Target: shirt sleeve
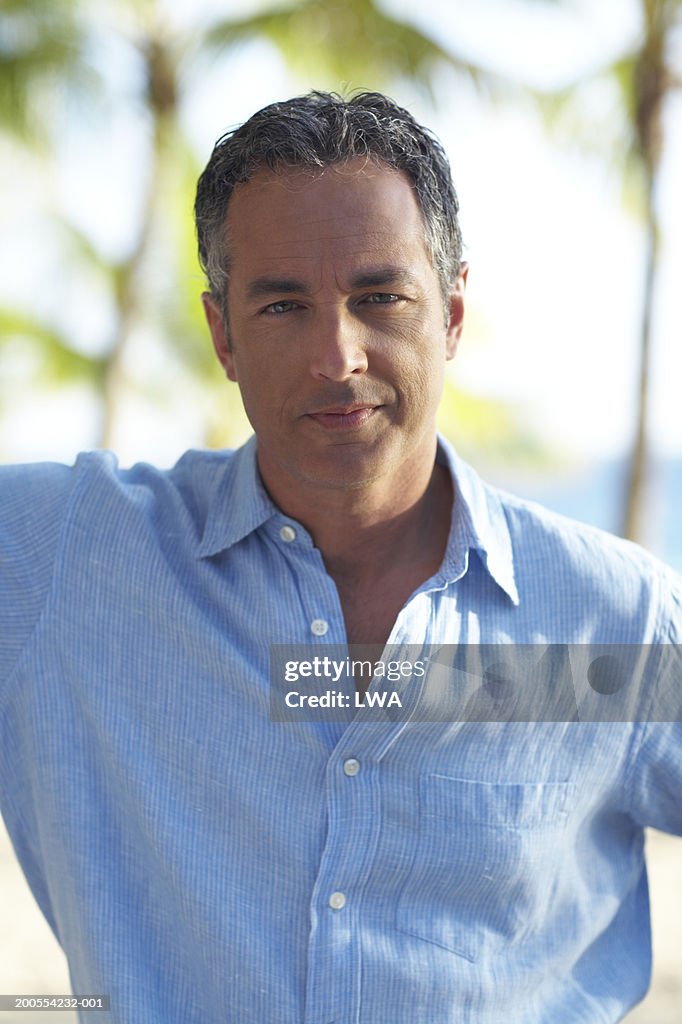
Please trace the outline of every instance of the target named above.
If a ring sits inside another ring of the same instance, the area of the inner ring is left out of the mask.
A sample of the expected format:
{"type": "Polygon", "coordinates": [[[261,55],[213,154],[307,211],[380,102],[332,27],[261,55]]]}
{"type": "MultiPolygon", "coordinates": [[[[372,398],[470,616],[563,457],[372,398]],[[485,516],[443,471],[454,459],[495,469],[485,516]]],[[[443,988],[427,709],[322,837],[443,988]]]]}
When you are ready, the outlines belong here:
{"type": "Polygon", "coordinates": [[[671,573],[666,579],[664,592],[667,606],[666,627],[663,633],[657,677],[652,688],[652,696],[640,727],[640,739],[630,780],[633,815],[639,824],[682,836],[682,581],[671,573]]]}
{"type": "Polygon", "coordinates": [[[36,464],[32,465],[0,467],[0,695],[32,633],[39,618],[51,584],[60,537],[65,520],[75,473],[69,467],[56,464],[36,464]]]}

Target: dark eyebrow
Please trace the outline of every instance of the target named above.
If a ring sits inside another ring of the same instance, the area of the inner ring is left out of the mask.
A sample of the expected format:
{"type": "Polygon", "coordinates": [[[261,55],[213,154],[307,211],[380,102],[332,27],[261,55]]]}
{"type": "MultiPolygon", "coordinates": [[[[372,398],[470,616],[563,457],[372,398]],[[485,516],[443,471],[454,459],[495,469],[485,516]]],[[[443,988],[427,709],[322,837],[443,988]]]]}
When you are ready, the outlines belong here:
{"type": "Polygon", "coordinates": [[[275,294],[305,293],[306,287],[302,281],[286,278],[280,278],[260,277],[250,283],[247,290],[247,296],[255,298],[275,294]]]}
{"type": "Polygon", "coordinates": [[[418,287],[417,279],[408,268],[392,265],[360,272],[351,281],[352,288],[361,288],[383,286],[392,286],[408,285],[414,287],[418,287]]]}
{"type": "MultiPolygon", "coordinates": [[[[417,288],[418,283],[417,279],[408,268],[392,265],[374,268],[359,273],[350,280],[352,289],[374,287],[407,285],[417,288]]],[[[280,295],[285,294],[305,293],[307,289],[305,282],[295,279],[263,276],[256,279],[250,283],[247,289],[247,298],[257,298],[274,294],[280,295]]]]}

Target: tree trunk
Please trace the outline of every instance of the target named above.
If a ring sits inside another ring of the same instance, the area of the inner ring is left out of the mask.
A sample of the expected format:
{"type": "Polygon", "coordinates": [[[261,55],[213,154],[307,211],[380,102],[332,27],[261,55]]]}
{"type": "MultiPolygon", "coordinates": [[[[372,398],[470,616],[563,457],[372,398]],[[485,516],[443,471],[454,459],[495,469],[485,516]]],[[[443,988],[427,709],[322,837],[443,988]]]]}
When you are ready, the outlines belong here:
{"type": "Polygon", "coordinates": [[[144,60],[147,83],[146,102],[148,113],[152,121],[152,142],[148,178],[136,244],[125,265],[119,268],[119,284],[117,298],[118,323],[115,338],[107,358],[105,368],[102,421],[99,440],[99,447],[109,448],[114,446],[116,421],[125,389],[125,360],[132,333],[139,320],[144,288],[144,266],[154,232],[170,140],[176,123],[178,103],[177,62],[164,41],[157,22],[139,45],[144,60]]]}
{"type": "Polygon", "coordinates": [[[652,324],[656,289],[659,249],[659,229],[655,198],[655,182],[651,179],[647,186],[645,283],[640,331],[637,416],[634,439],[629,462],[621,534],[629,539],[643,542],[648,538],[645,520],[650,477],[649,422],[650,373],[652,324]]]}
{"type": "Polygon", "coordinates": [[[635,135],[636,151],[645,180],[646,228],[647,235],[644,292],[640,336],[639,393],[635,436],[630,462],[622,527],[622,534],[630,539],[644,541],[646,531],[645,519],[648,477],[650,470],[648,427],[651,339],[659,255],[660,230],[657,205],[657,185],[663,147],[663,130],[662,109],[670,84],[667,66],[667,47],[680,6],[679,0],[642,0],[642,11],[645,29],[643,42],[635,64],[633,84],[635,107],[635,135]]]}

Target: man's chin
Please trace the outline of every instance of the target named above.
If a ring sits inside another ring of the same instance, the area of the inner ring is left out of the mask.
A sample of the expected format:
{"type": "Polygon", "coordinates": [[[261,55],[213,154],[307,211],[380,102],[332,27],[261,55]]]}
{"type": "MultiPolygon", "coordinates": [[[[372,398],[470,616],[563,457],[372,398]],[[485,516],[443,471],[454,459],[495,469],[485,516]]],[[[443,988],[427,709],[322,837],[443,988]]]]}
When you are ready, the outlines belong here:
{"type": "Polygon", "coordinates": [[[342,490],[359,489],[372,483],[384,476],[386,472],[386,465],[372,460],[364,460],[357,458],[345,465],[333,464],[337,461],[331,458],[323,465],[316,466],[309,464],[301,466],[297,474],[300,480],[310,486],[328,489],[337,489],[342,490]]]}
{"type": "Polygon", "coordinates": [[[312,443],[307,438],[305,444],[272,447],[259,443],[259,467],[266,486],[269,482],[276,491],[298,487],[341,491],[358,490],[399,471],[404,461],[404,453],[398,443],[384,435],[368,439],[335,439],[330,443],[327,438],[324,443],[312,443]]]}
{"type": "Polygon", "coordinates": [[[391,459],[390,453],[385,446],[371,446],[351,443],[343,445],[339,444],[328,446],[322,451],[308,453],[298,461],[296,468],[296,476],[308,485],[330,489],[358,489],[368,485],[386,475],[395,459],[391,459]]]}

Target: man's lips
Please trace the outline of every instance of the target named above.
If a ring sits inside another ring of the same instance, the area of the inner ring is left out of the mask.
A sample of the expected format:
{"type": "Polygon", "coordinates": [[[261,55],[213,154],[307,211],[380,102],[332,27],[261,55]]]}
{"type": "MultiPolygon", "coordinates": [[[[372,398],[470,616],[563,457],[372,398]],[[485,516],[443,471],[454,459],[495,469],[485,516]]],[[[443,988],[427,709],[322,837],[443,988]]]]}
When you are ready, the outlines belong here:
{"type": "Polygon", "coordinates": [[[319,425],[327,429],[336,430],[354,429],[362,426],[367,423],[381,406],[368,404],[341,406],[329,407],[306,415],[319,425]]]}

